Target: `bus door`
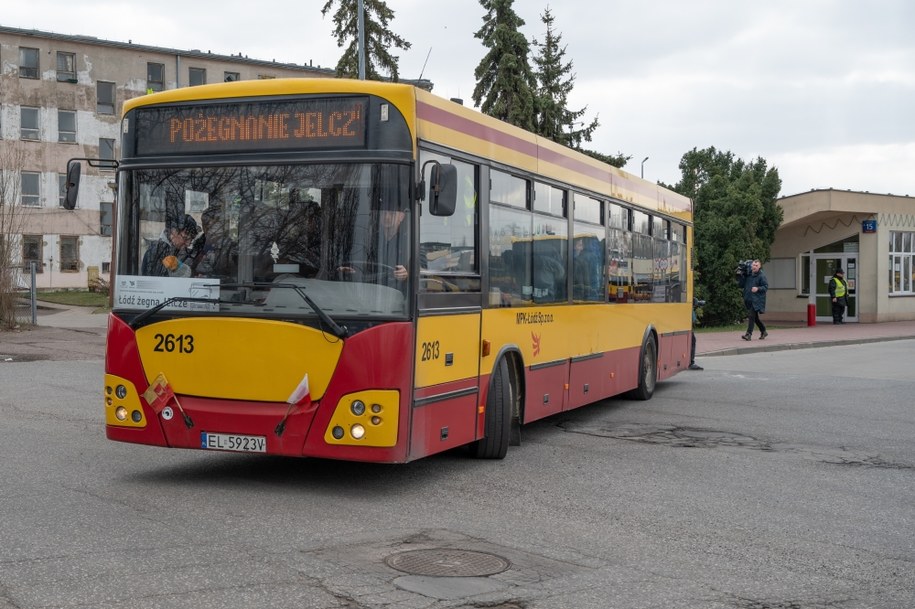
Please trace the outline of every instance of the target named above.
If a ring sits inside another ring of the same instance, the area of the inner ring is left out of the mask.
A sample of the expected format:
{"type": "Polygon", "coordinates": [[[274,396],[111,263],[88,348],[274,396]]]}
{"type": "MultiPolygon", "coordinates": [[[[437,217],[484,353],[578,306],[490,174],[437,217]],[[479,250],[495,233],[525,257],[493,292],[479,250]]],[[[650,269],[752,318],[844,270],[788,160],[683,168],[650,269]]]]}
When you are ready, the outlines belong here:
{"type": "Polygon", "coordinates": [[[415,354],[415,381],[409,458],[413,459],[466,444],[478,438],[478,411],[481,398],[480,375],[489,372],[480,370],[480,331],[482,303],[479,257],[477,210],[477,167],[442,155],[423,152],[420,166],[429,160],[455,165],[458,170],[457,209],[452,217],[433,216],[424,209],[419,220],[419,255],[418,306],[415,354]]]}

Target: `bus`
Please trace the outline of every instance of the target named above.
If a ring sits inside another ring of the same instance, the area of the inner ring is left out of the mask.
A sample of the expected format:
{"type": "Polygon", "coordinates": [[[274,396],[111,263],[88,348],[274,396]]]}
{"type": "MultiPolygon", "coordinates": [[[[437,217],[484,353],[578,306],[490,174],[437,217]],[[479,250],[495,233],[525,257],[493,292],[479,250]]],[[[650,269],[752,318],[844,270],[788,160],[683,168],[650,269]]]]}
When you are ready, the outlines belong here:
{"type": "MultiPolygon", "coordinates": [[[[195,86],[141,96],[124,103],[121,148],[116,168],[117,204],[103,395],[107,439],[163,447],[402,464],[461,446],[476,458],[501,459],[520,439],[523,424],[620,394],[649,400],[657,384],[689,366],[692,291],[690,199],[412,85],[339,79],[278,79],[195,86]]],[[[78,186],[78,164],[70,185],[73,203],[78,186]]]]}

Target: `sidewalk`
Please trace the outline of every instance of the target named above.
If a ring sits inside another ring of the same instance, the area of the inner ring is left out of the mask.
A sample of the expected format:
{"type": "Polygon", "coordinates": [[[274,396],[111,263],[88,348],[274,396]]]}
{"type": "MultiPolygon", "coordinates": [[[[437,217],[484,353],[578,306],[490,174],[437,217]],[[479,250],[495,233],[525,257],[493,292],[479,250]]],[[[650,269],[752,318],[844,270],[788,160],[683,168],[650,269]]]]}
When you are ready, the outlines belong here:
{"type": "Polygon", "coordinates": [[[18,361],[55,360],[53,361],[104,359],[105,339],[108,317],[107,313],[95,313],[94,307],[72,307],[40,302],[37,312],[37,326],[25,326],[21,329],[9,331],[5,330],[0,331],[0,363],[18,361]]]}
{"type": "Polygon", "coordinates": [[[696,351],[697,356],[727,355],[768,351],[886,341],[904,339],[915,339],[915,321],[902,321],[869,324],[851,323],[836,325],[830,322],[814,326],[776,327],[778,324],[769,323],[769,334],[765,340],[759,340],[758,330],[754,333],[752,341],[744,341],[741,337],[742,332],[738,330],[726,332],[703,332],[696,335],[697,342],[696,351]]]}

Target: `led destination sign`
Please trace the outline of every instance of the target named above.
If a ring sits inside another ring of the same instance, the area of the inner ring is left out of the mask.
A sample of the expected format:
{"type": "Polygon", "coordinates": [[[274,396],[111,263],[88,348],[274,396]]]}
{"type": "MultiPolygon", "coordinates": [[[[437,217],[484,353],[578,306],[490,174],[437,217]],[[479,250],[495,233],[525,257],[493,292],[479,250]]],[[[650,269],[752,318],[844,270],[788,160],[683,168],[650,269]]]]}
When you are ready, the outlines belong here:
{"type": "Polygon", "coordinates": [[[138,108],[136,120],[136,152],[141,155],[259,151],[299,149],[357,148],[365,145],[367,100],[363,98],[336,98],[332,99],[316,99],[138,108]]]}

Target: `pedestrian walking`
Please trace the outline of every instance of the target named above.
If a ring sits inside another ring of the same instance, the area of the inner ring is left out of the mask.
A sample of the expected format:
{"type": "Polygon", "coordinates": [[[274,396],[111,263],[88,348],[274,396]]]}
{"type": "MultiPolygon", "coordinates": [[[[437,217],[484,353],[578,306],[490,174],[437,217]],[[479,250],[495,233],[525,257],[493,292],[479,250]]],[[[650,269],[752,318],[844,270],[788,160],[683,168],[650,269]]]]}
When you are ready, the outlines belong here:
{"type": "Polygon", "coordinates": [[[756,259],[751,262],[747,261],[739,265],[737,271],[737,283],[743,290],[744,301],[748,316],[747,332],[740,337],[747,341],[752,340],[752,333],[755,325],[760,331],[760,340],[765,339],[768,335],[765,325],[759,315],[765,312],[766,294],[768,287],[768,283],[762,268],[760,260],[756,259]]]}

